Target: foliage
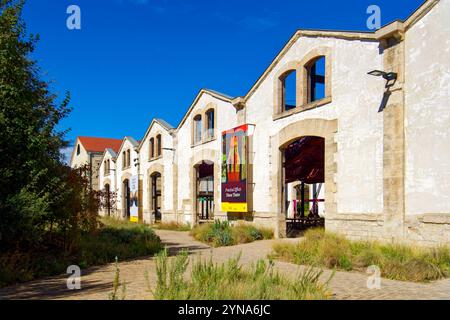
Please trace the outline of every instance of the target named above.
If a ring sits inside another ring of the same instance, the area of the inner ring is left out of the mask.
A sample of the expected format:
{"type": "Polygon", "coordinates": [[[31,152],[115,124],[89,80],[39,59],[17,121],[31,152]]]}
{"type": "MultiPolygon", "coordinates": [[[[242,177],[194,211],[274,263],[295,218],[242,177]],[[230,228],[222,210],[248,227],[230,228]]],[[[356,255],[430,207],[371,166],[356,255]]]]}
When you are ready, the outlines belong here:
{"type": "Polygon", "coordinates": [[[204,261],[200,260],[194,261],[189,276],[189,280],[185,280],[185,275],[189,261],[187,252],[183,252],[171,260],[167,256],[167,251],[163,250],[158,256],[156,261],[157,283],[153,295],[155,299],[166,300],[296,300],[328,299],[330,295],[328,288],[328,281],[321,283],[320,278],[323,271],[316,269],[310,268],[290,279],[286,278],[273,270],[273,263],[260,260],[249,268],[245,269],[239,264],[240,256],[235,257],[222,264],[214,264],[212,260],[204,261]]]}
{"type": "Polygon", "coordinates": [[[381,276],[391,279],[407,281],[424,282],[450,276],[450,251],[449,247],[422,248],[399,244],[385,244],[367,241],[349,241],[342,236],[327,232],[322,229],[315,229],[306,231],[304,239],[297,244],[275,244],[273,257],[302,265],[320,266],[348,271],[353,270],[365,272],[370,265],[377,265],[381,271],[381,276]]]}
{"type": "Polygon", "coordinates": [[[26,251],[20,250],[0,252],[0,287],[14,283],[32,280],[39,277],[64,273],[68,265],[77,265],[81,268],[113,262],[116,257],[125,260],[145,256],[150,256],[158,252],[162,249],[161,241],[150,228],[144,225],[118,221],[111,218],[103,218],[100,223],[100,227],[94,231],[81,233],[77,246],[70,251],[62,251],[58,245],[41,246],[32,250],[26,251]]]}
{"type": "Polygon", "coordinates": [[[270,239],[273,237],[273,231],[265,228],[258,228],[249,224],[237,224],[233,226],[227,221],[216,220],[215,223],[201,224],[193,229],[191,233],[195,239],[210,244],[215,247],[236,245],[237,244],[253,242],[257,240],[270,239]]]}
{"type": "Polygon", "coordinates": [[[40,79],[41,71],[34,61],[30,58],[39,36],[27,35],[24,22],[20,19],[24,1],[10,0],[1,0],[0,6],[0,152],[0,230],[0,247],[25,246],[44,240],[46,231],[53,228],[59,228],[61,232],[69,232],[67,222],[71,213],[67,211],[73,190],[68,184],[71,177],[71,171],[62,165],[60,150],[68,145],[63,139],[65,132],[56,131],[60,120],[66,117],[71,110],[68,106],[69,94],[58,104],[56,96],[50,92],[48,83],[40,79]]]}

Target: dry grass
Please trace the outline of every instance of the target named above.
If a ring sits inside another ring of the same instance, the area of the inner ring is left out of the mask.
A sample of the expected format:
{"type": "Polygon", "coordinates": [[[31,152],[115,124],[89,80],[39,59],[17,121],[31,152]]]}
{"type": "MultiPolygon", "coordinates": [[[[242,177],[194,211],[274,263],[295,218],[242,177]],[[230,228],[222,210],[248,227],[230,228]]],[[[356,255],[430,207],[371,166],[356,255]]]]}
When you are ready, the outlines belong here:
{"type": "Polygon", "coordinates": [[[222,222],[217,220],[213,223],[208,223],[199,225],[192,229],[191,234],[195,239],[209,244],[215,247],[228,246],[252,242],[257,240],[272,239],[273,237],[273,231],[270,229],[258,227],[249,224],[239,223],[233,226],[227,221],[222,222]]]}
{"type": "Polygon", "coordinates": [[[273,264],[260,260],[247,269],[242,268],[239,263],[239,257],[231,258],[224,264],[216,264],[211,261],[194,261],[189,276],[185,276],[189,261],[187,252],[183,252],[170,261],[165,250],[157,256],[157,283],[156,288],[152,290],[154,298],[160,300],[302,300],[329,299],[332,295],[328,289],[329,278],[326,282],[319,281],[323,271],[312,268],[298,274],[293,280],[285,278],[273,270],[273,264]]]}
{"type": "Polygon", "coordinates": [[[191,230],[191,226],[188,224],[183,224],[176,222],[162,222],[153,225],[151,226],[155,229],[165,230],[178,231],[189,231],[191,230]]]}
{"type": "Polygon", "coordinates": [[[380,268],[382,277],[396,280],[420,282],[425,282],[450,276],[450,249],[447,247],[423,248],[397,244],[382,244],[377,242],[361,241],[349,241],[342,236],[326,232],[321,229],[307,230],[304,239],[297,244],[274,244],[274,258],[302,265],[310,265],[348,271],[353,270],[365,272],[368,266],[375,265],[380,268]]]}

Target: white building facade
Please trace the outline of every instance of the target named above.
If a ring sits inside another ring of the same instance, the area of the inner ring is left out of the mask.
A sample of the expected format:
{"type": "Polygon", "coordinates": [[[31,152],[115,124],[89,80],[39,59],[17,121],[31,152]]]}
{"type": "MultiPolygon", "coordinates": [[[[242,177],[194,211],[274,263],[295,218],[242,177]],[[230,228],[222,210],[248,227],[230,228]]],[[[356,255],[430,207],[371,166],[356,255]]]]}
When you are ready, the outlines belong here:
{"type": "Polygon", "coordinates": [[[374,32],[297,31],[245,96],[233,98],[210,90],[201,90],[178,126],[174,128],[158,118],[152,121],[143,139],[139,143],[128,136],[116,156],[106,149],[100,171],[100,189],[107,185],[118,192],[118,215],[126,217],[126,181],[134,175],[139,176],[139,220],[149,223],[157,221],[195,224],[213,219],[244,220],[273,228],[277,237],[284,237],[290,232],[289,227],[309,215],[324,219],[325,228],[353,239],[399,240],[427,245],[450,242],[450,62],[448,58],[450,51],[450,0],[428,0],[405,21],[396,21],[374,32]],[[223,212],[222,189],[225,169],[222,132],[244,125],[248,130],[246,134],[246,204],[244,212],[223,212]],[[101,168],[110,160],[115,164],[115,171],[108,172],[101,168]]]}

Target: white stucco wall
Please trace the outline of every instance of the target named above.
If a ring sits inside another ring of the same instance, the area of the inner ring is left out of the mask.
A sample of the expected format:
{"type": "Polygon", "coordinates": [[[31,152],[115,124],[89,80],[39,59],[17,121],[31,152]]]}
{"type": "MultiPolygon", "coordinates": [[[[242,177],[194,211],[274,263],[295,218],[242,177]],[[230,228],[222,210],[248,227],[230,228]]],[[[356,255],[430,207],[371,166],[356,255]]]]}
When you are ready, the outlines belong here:
{"type": "MultiPolygon", "coordinates": [[[[219,170],[214,171],[215,179],[220,179],[221,132],[236,127],[236,110],[231,103],[224,101],[206,93],[203,93],[197,102],[193,107],[186,120],[181,127],[178,128],[177,133],[176,162],[178,166],[178,210],[183,210],[183,200],[192,200],[192,181],[193,177],[190,176],[192,167],[191,160],[194,155],[196,159],[210,160],[219,165],[219,170]],[[204,111],[205,107],[210,103],[215,105],[216,119],[216,135],[214,140],[206,143],[196,145],[195,147],[192,147],[192,117],[200,110],[204,111]],[[206,154],[205,150],[214,150],[216,153],[216,159],[210,159],[206,154]]],[[[215,211],[221,210],[216,206],[215,211]]],[[[217,203],[220,203],[220,191],[219,198],[217,203]]],[[[191,213],[193,209],[191,206],[191,213]]]]}
{"type": "Polygon", "coordinates": [[[124,178],[128,173],[130,177],[138,174],[137,168],[134,164],[134,159],[138,157],[138,155],[132,143],[126,138],[125,138],[123,143],[117,155],[116,166],[117,182],[116,180],[117,186],[117,208],[119,211],[123,209],[123,182],[124,178]],[[123,161],[122,152],[129,149],[131,150],[130,159],[131,165],[124,169],[123,166],[123,161]]]}
{"type": "Polygon", "coordinates": [[[72,168],[81,167],[81,166],[89,163],[89,155],[88,153],[83,146],[79,141],[78,137],[77,139],[72,153],[71,161],[70,165],[72,168]],[[80,147],[80,154],[77,155],[77,150],[78,144],[80,147]]]}
{"type": "Polygon", "coordinates": [[[151,210],[150,202],[151,196],[150,175],[156,171],[149,172],[149,169],[153,166],[158,165],[162,165],[164,169],[164,172],[159,172],[163,177],[163,201],[161,210],[163,215],[166,212],[173,212],[173,172],[174,152],[169,150],[162,150],[162,156],[156,159],[149,159],[150,140],[153,136],[155,140],[155,153],[156,151],[156,136],[161,133],[161,142],[162,148],[174,148],[173,141],[173,136],[162,126],[157,122],[153,121],[145,138],[141,145],[139,153],[140,161],[140,172],[143,183],[143,197],[144,219],[149,220],[148,214],[151,210]]]}
{"type": "Polygon", "coordinates": [[[109,151],[105,151],[105,153],[99,168],[99,190],[104,190],[104,187],[106,183],[110,183],[110,191],[112,192],[116,192],[116,186],[115,171],[114,171],[116,168],[114,160],[115,160],[109,151]],[[109,174],[105,174],[105,163],[109,160],[110,162],[110,170],[109,174]]]}
{"type": "Polygon", "coordinates": [[[450,76],[450,0],[441,0],[428,14],[407,31],[405,41],[405,77],[405,127],[406,149],[406,178],[405,187],[406,213],[412,215],[427,213],[450,213],[450,76]]]}
{"type": "Polygon", "coordinates": [[[383,208],[382,155],[383,129],[382,114],[377,112],[382,97],[384,82],[379,79],[367,75],[368,71],[382,68],[382,59],[379,54],[378,43],[355,40],[351,41],[333,38],[323,38],[301,37],[274,68],[246,103],[247,122],[256,124],[253,143],[254,153],[254,209],[258,212],[268,212],[272,200],[269,192],[270,160],[269,138],[291,123],[304,119],[318,118],[331,120],[338,119],[339,132],[336,137],[338,148],[337,159],[337,207],[339,213],[381,213],[383,208]],[[272,120],[274,99],[274,78],[282,67],[289,62],[302,60],[310,51],[318,47],[328,47],[332,51],[332,103],[317,108],[276,120],[272,120]]]}

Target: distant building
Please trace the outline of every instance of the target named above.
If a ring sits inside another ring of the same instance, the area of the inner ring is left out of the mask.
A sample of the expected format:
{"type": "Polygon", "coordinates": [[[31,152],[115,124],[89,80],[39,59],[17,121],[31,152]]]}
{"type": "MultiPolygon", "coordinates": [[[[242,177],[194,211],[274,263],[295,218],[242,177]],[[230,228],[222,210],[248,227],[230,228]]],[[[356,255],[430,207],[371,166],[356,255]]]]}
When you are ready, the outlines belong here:
{"type": "Polygon", "coordinates": [[[99,190],[99,177],[98,170],[104,153],[107,148],[117,152],[122,142],[122,139],[99,138],[95,137],[77,137],[72,153],[70,164],[72,168],[80,167],[86,165],[90,167],[89,180],[91,189],[95,190],[99,190]]]}

